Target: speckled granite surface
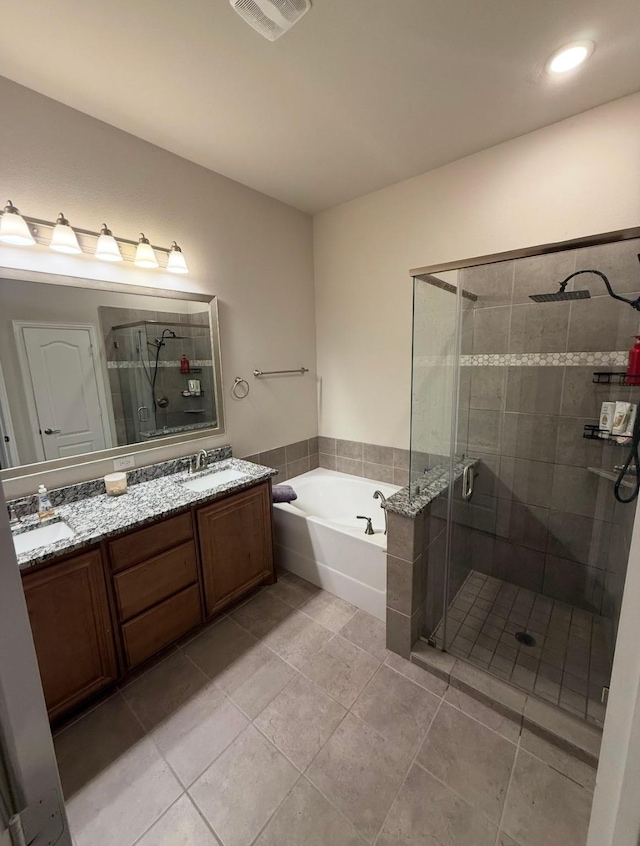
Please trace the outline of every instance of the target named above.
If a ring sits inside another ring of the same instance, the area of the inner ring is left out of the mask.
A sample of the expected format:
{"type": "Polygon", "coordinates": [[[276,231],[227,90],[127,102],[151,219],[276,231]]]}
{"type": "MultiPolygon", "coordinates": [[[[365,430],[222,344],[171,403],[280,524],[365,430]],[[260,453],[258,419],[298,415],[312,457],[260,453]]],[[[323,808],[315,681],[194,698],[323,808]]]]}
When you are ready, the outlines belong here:
{"type": "MultiPolygon", "coordinates": [[[[217,462],[212,467],[196,476],[210,475],[225,469],[234,469],[244,474],[244,478],[227,482],[200,492],[193,491],[179,483],[195,477],[182,470],[130,486],[128,492],[122,496],[112,497],[102,494],[92,496],[57,507],[55,519],[64,521],[76,533],[73,537],[18,555],[19,569],[24,569],[124,532],[140,527],[193,506],[216,500],[230,493],[242,490],[276,475],[276,471],[271,468],[232,458],[217,462]]],[[[19,532],[42,525],[36,513],[23,519],[19,532]]]]}
{"type": "MultiPolygon", "coordinates": [[[[183,457],[138,468],[127,471],[127,482],[130,487],[154,479],[188,470],[193,455],[183,457]]],[[[56,507],[80,501],[106,492],[103,477],[62,488],[48,490],[52,505],[56,507]]],[[[33,495],[12,500],[8,504],[13,507],[18,517],[22,518],[37,511],[37,495],[33,495]]],[[[230,446],[222,446],[207,451],[209,463],[218,462],[232,457],[232,450],[230,446]]]]}
{"type": "MultiPolygon", "coordinates": [[[[419,481],[405,487],[387,499],[385,509],[406,517],[414,517],[422,511],[441,493],[448,487],[450,482],[449,467],[436,467],[423,475],[419,481]]],[[[466,467],[478,465],[479,460],[468,458],[455,464],[454,471],[454,483],[461,477],[466,467]]]]}

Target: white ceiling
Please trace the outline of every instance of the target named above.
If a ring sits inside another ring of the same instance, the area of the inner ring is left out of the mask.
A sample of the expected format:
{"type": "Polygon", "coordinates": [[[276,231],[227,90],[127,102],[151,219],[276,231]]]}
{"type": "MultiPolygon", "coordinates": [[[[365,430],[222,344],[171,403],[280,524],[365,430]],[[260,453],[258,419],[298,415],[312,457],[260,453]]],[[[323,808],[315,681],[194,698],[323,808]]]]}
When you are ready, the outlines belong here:
{"type": "Polygon", "coordinates": [[[4,9],[0,29],[0,73],[35,90],[306,211],[315,212],[433,168],[640,89],[640,17],[636,0],[313,0],[313,9],[287,34],[272,44],[256,33],[231,9],[228,0],[55,0],[21,0],[4,9]],[[596,52],[583,68],[553,81],[543,72],[543,64],[556,48],[583,37],[596,41],[596,52]]]}

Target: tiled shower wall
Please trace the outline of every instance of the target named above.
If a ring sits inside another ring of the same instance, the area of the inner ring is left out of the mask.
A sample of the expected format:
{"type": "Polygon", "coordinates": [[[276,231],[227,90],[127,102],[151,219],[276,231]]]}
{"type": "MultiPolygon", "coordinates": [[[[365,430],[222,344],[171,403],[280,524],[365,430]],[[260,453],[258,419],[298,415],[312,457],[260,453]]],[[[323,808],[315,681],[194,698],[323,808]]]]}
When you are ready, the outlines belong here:
{"type": "Polygon", "coordinates": [[[469,550],[472,568],[604,615],[616,626],[636,505],[616,504],[612,482],[595,476],[587,467],[611,470],[626,459],[626,448],[583,439],[583,424],[597,422],[603,400],[640,400],[640,389],[593,383],[593,370],[625,370],[626,353],[640,329],[639,312],[608,297],[598,277],[582,275],[568,284],[591,291],[591,299],[539,304],[531,302],[529,294],[555,291],[562,280],[576,269],[596,268],[608,276],[615,291],[635,298],[640,290],[639,240],[635,240],[464,269],[461,275],[464,288],[478,295],[478,300],[465,317],[463,333],[459,441],[468,445],[468,454],[483,459],[467,518],[472,528],[469,550]]]}

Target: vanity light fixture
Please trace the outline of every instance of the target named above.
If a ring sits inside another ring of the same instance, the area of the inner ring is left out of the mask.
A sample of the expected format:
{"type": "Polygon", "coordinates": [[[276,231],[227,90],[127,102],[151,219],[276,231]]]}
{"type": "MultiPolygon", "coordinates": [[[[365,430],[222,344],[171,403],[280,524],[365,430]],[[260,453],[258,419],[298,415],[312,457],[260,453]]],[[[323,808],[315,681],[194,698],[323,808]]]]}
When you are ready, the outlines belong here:
{"type": "Polygon", "coordinates": [[[185,274],[189,272],[183,252],[174,240],[169,248],[155,245],[141,232],[138,241],[115,236],[104,223],[99,232],[70,226],[68,221],[61,212],[56,221],[45,220],[21,215],[10,199],[0,214],[0,242],[16,246],[27,246],[37,244],[48,245],[52,250],[68,254],[93,253],[98,260],[113,262],[129,261],[142,268],[161,269],[171,273],[185,274]],[[82,247],[78,239],[78,235],[82,235],[82,247]],[[95,243],[95,252],[92,248],[91,243],[95,243]],[[159,255],[163,257],[161,261],[157,260],[159,255]]]}
{"type": "Polygon", "coordinates": [[[0,220],[0,242],[12,245],[23,246],[27,246],[34,245],[36,242],[27,223],[20,214],[18,210],[9,199],[0,220]]]}
{"type": "Polygon", "coordinates": [[[95,253],[96,258],[106,261],[113,262],[119,262],[123,260],[118,244],[110,229],[103,223],[98,240],[95,253]]]}
{"type": "Polygon", "coordinates": [[[148,268],[157,268],[159,265],[157,259],[148,239],[144,235],[143,233],[140,233],[134,264],[139,267],[148,268]]]}
{"type": "Polygon", "coordinates": [[[587,40],[573,42],[564,46],[553,54],[547,63],[546,68],[547,72],[551,74],[560,74],[565,73],[576,68],[585,62],[592,54],[595,48],[594,42],[587,40]]]}
{"type": "Polygon", "coordinates": [[[181,249],[175,241],[172,241],[166,269],[170,272],[177,274],[188,274],[188,267],[181,249]]]}
{"type": "Polygon", "coordinates": [[[75,233],[62,213],[60,213],[56,221],[50,244],[50,248],[55,251],[67,254],[79,254],[82,252],[75,233]]]}

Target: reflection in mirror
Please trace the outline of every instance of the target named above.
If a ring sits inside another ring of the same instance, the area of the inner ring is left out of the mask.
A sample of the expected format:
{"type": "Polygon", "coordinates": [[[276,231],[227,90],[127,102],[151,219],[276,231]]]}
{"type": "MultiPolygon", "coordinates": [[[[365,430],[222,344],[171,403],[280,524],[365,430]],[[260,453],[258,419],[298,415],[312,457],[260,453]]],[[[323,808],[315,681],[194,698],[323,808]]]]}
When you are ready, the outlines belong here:
{"type": "Polygon", "coordinates": [[[152,440],[219,426],[216,345],[212,330],[210,302],[205,302],[11,280],[0,280],[0,466],[5,468],[82,455],[119,446],[148,443],[152,440]]]}

